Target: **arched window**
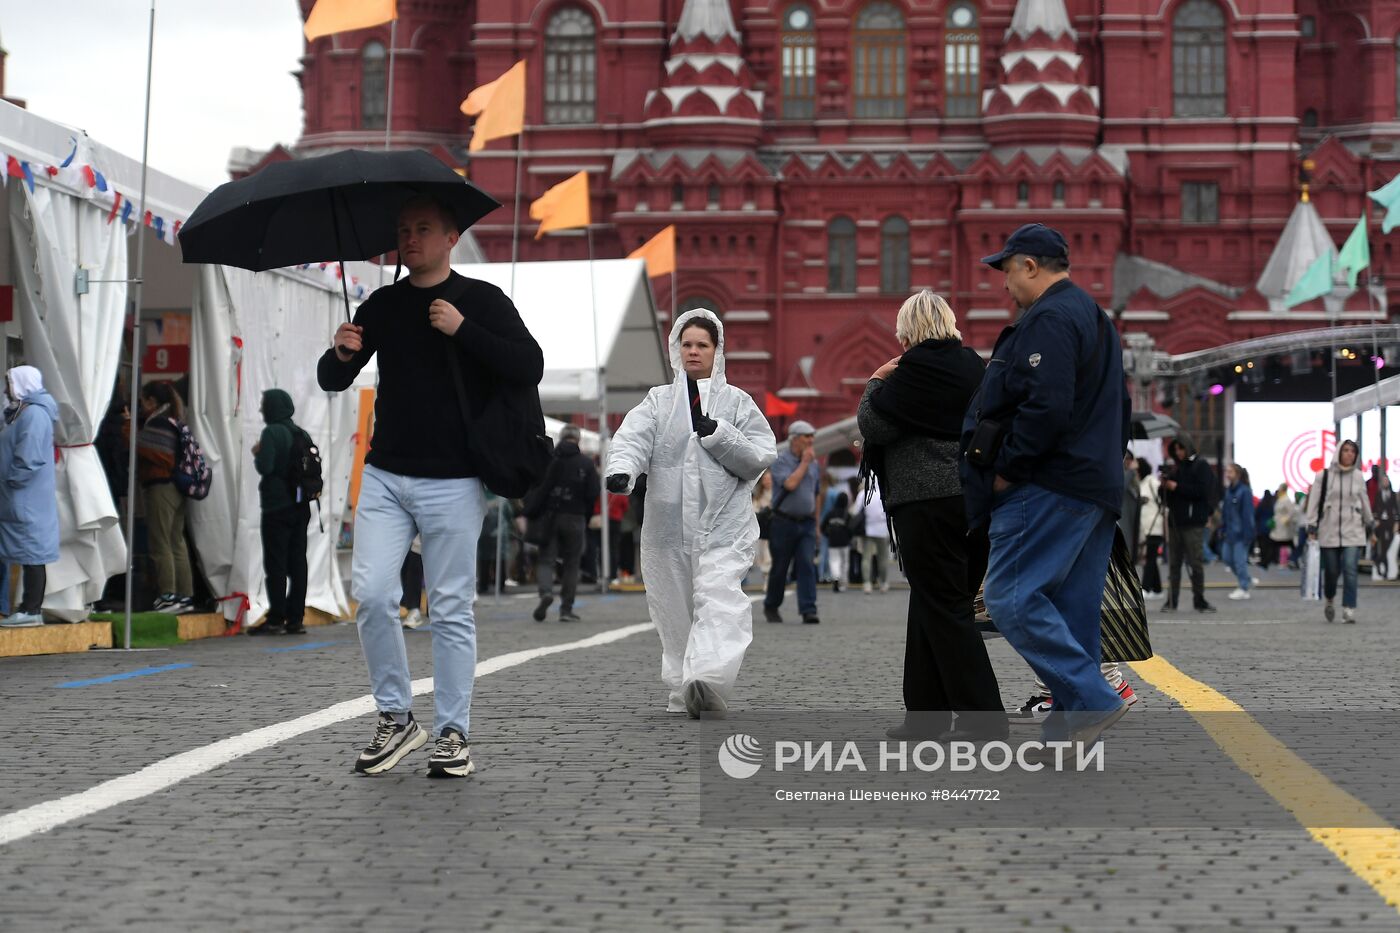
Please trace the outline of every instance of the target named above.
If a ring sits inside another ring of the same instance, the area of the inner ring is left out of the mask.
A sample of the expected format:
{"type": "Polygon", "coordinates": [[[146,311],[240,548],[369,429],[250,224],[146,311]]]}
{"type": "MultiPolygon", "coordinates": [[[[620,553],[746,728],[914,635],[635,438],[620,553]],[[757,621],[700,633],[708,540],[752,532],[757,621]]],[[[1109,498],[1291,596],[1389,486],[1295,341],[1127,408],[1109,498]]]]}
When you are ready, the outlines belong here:
{"type": "Polygon", "coordinates": [[[949,117],[974,117],[980,113],[980,34],[976,9],[968,3],[958,3],[947,12],[944,50],[945,68],[945,115],[949,117]]]}
{"type": "Polygon", "coordinates": [[[383,129],[386,123],[387,103],[386,52],[385,46],[377,41],[371,41],[364,46],[361,53],[361,76],[360,85],[361,107],[361,127],[365,129],[383,129]]]}
{"type": "Polygon", "coordinates": [[[832,293],[853,293],[856,289],[856,227],[853,221],[846,217],[837,217],[828,224],[828,291],[832,293]]]}
{"type": "Polygon", "coordinates": [[[1174,116],[1224,116],[1226,112],[1226,47],[1224,14],[1213,0],[1187,0],[1178,9],[1173,19],[1173,70],[1174,116]]]}
{"type": "Polygon", "coordinates": [[[783,119],[811,119],[815,114],[816,40],[813,15],[807,6],[796,5],[789,8],[784,15],[781,39],[781,61],[782,77],[781,106],[783,119]]]}
{"type": "Polygon", "coordinates": [[[903,217],[893,216],[885,220],[881,227],[881,291],[887,293],[903,293],[909,290],[910,251],[909,246],[909,224],[903,217]]]}
{"type": "Polygon", "coordinates": [[[544,118],[546,123],[557,124],[588,123],[595,119],[596,68],[595,26],[592,18],[580,9],[571,7],[560,10],[549,21],[545,34],[544,118]]]}
{"type": "Polygon", "coordinates": [[[879,0],[865,7],[856,19],[853,46],[854,113],[857,118],[902,118],[905,114],[905,46],[904,19],[899,9],[890,3],[879,0]]]}
{"type": "Polygon", "coordinates": [[[1056,180],[1053,184],[1052,189],[1052,200],[1056,206],[1063,206],[1066,194],[1066,186],[1064,181],[1060,180],[1056,180]]]}
{"type": "Polygon", "coordinates": [[[671,190],[672,210],[680,210],[684,208],[684,203],[685,189],[681,181],[674,181],[671,190]]]}
{"type": "MultiPolygon", "coordinates": [[[[1318,124],[1318,115],[1316,110],[1312,108],[1308,108],[1304,112],[1301,119],[1301,125],[1306,128],[1315,128],[1318,124]]],[[[1400,73],[1400,66],[1396,69],[1400,73]]],[[[1397,84],[1400,84],[1400,80],[1398,80],[1397,84]]]]}
{"type": "Polygon", "coordinates": [[[690,310],[705,309],[712,311],[718,316],[721,312],[721,308],[716,301],[701,295],[693,295],[680,301],[676,310],[676,318],[690,310]]]}

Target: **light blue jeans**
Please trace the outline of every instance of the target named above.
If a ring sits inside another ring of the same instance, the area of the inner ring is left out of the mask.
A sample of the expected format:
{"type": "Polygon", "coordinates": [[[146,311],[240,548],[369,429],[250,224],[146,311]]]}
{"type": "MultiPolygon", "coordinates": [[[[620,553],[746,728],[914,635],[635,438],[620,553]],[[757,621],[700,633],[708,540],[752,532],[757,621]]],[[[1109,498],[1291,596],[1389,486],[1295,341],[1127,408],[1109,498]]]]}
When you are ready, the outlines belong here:
{"type": "Polygon", "coordinates": [[[1221,558],[1234,574],[1239,588],[1246,591],[1251,589],[1251,575],[1249,570],[1248,559],[1251,548],[1251,542],[1235,540],[1227,538],[1222,541],[1221,558]]]}
{"type": "Polygon", "coordinates": [[[1024,482],[994,497],[989,529],[990,553],[983,594],[989,613],[1008,642],[1024,658],[1067,716],[1044,723],[1046,739],[1060,739],[1065,732],[1100,720],[1124,702],[1107,683],[1100,668],[1100,609],[1116,520],[1107,509],[1024,482]]]}
{"type": "Polygon", "coordinates": [[[351,593],[358,603],[356,619],[376,704],[381,712],[406,713],[412,709],[411,679],[398,610],[402,591],[400,570],[415,535],[421,534],[425,581],[431,613],[435,703],[434,736],[449,726],[469,736],[470,708],[476,665],[476,638],[474,617],[476,552],[484,518],[484,497],[480,481],[474,478],[436,479],[404,476],[365,466],[356,512],[351,593]]]}

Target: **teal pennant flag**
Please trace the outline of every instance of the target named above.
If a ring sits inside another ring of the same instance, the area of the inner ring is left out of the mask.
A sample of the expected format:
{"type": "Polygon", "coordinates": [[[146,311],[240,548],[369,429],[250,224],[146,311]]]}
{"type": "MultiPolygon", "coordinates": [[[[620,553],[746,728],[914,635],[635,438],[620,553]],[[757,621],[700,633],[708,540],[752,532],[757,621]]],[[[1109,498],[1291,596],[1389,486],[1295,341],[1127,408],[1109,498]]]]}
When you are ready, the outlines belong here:
{"type": "Polygon", "coordinates": [[[1400,175],[1398,175],[1380,189],[1369,193],[1369,197],[1387,211],[1382,223],[1382,232],[1388,234],[1391,230],[1400,225],[1400,175]]]}
{"type": "Polygon", "coordinates": [[[1348,287],[1354,288],[1359,272],[1370,265],[1370,254],[1367,233],[1367,219],[1365,211],[1345,242],[1338,256],[1337,266],[1345,271],[1348,287]]]}
{"type": "Polygon", "coordinates": [[[1307,269],[1291,290],[1284,302],[1285,308],[1291,308],[1297,305],[1329,294],[1333,287],[1333,259],[1329,249],[1320,255],[1307,269]]]}

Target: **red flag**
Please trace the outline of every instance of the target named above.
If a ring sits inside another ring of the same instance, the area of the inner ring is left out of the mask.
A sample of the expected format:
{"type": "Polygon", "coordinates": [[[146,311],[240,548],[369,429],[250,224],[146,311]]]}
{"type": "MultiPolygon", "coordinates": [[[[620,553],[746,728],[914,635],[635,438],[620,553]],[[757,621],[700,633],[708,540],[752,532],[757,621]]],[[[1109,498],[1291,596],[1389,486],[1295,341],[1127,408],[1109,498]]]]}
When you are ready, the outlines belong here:
{"type": "Polygon", "coordinates": [[[152,226],[153,217],[153,213],[149,210],[145,212],[143,221],[144,225],[148,227],[152,226]]]}
{"type": "Polygon", "coordinates": [[[82,168],[82,175],[88,187],[97,187],[97,182],[95,172],[91,165],[84,165],[82,168]]]}
{"type": "Polygon", "coordinates": [[[770,392],[766,392],[764,409],[766,417],[781,417],[792,416],[797,413],[798,407],[797,402],[788,402],[770,392]]]}
{"type": "Polygon", "coordinates": [[[24,173],[19,161],[15,156],[9,156],[7,160],[7,176],[23,179],[24,173]]]}
{"type": "Polygon", "coordinates": [[[106,222],[109,224],[113,223],[119,211],[122,201],[122,197],[120,192],[115,192],[115,197],[113,205],[106,222]]]}

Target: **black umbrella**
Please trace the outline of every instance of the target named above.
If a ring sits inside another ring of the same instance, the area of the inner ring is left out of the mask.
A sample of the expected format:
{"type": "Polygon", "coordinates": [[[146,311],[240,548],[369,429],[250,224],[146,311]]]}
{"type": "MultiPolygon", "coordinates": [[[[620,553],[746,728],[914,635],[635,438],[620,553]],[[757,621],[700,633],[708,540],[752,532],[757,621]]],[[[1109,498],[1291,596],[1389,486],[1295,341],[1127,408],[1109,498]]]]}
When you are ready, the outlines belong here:
{"type": "Polygon", "coordinates": [[[324,156],[272,164],[250,176],[221,185],[202,201],[178,234],[184,262],[221,264],[257,271],[331,260],[364,260],[393,251],[397,245],[397,215],[404,204],[414,196],[426,194],[451,208],[462,232],[500,204],[424,150],[379,151],[347,150],[324,156]]]}
{"type": "Polygon", "coordinates": [[[1165,415],[1150,411],[1133,411],[1131,417],[1133,439],[1141,440],[1172,436],[1176,435],[1180,430],[1179,425],[1175,420],[1165,415]]]}

